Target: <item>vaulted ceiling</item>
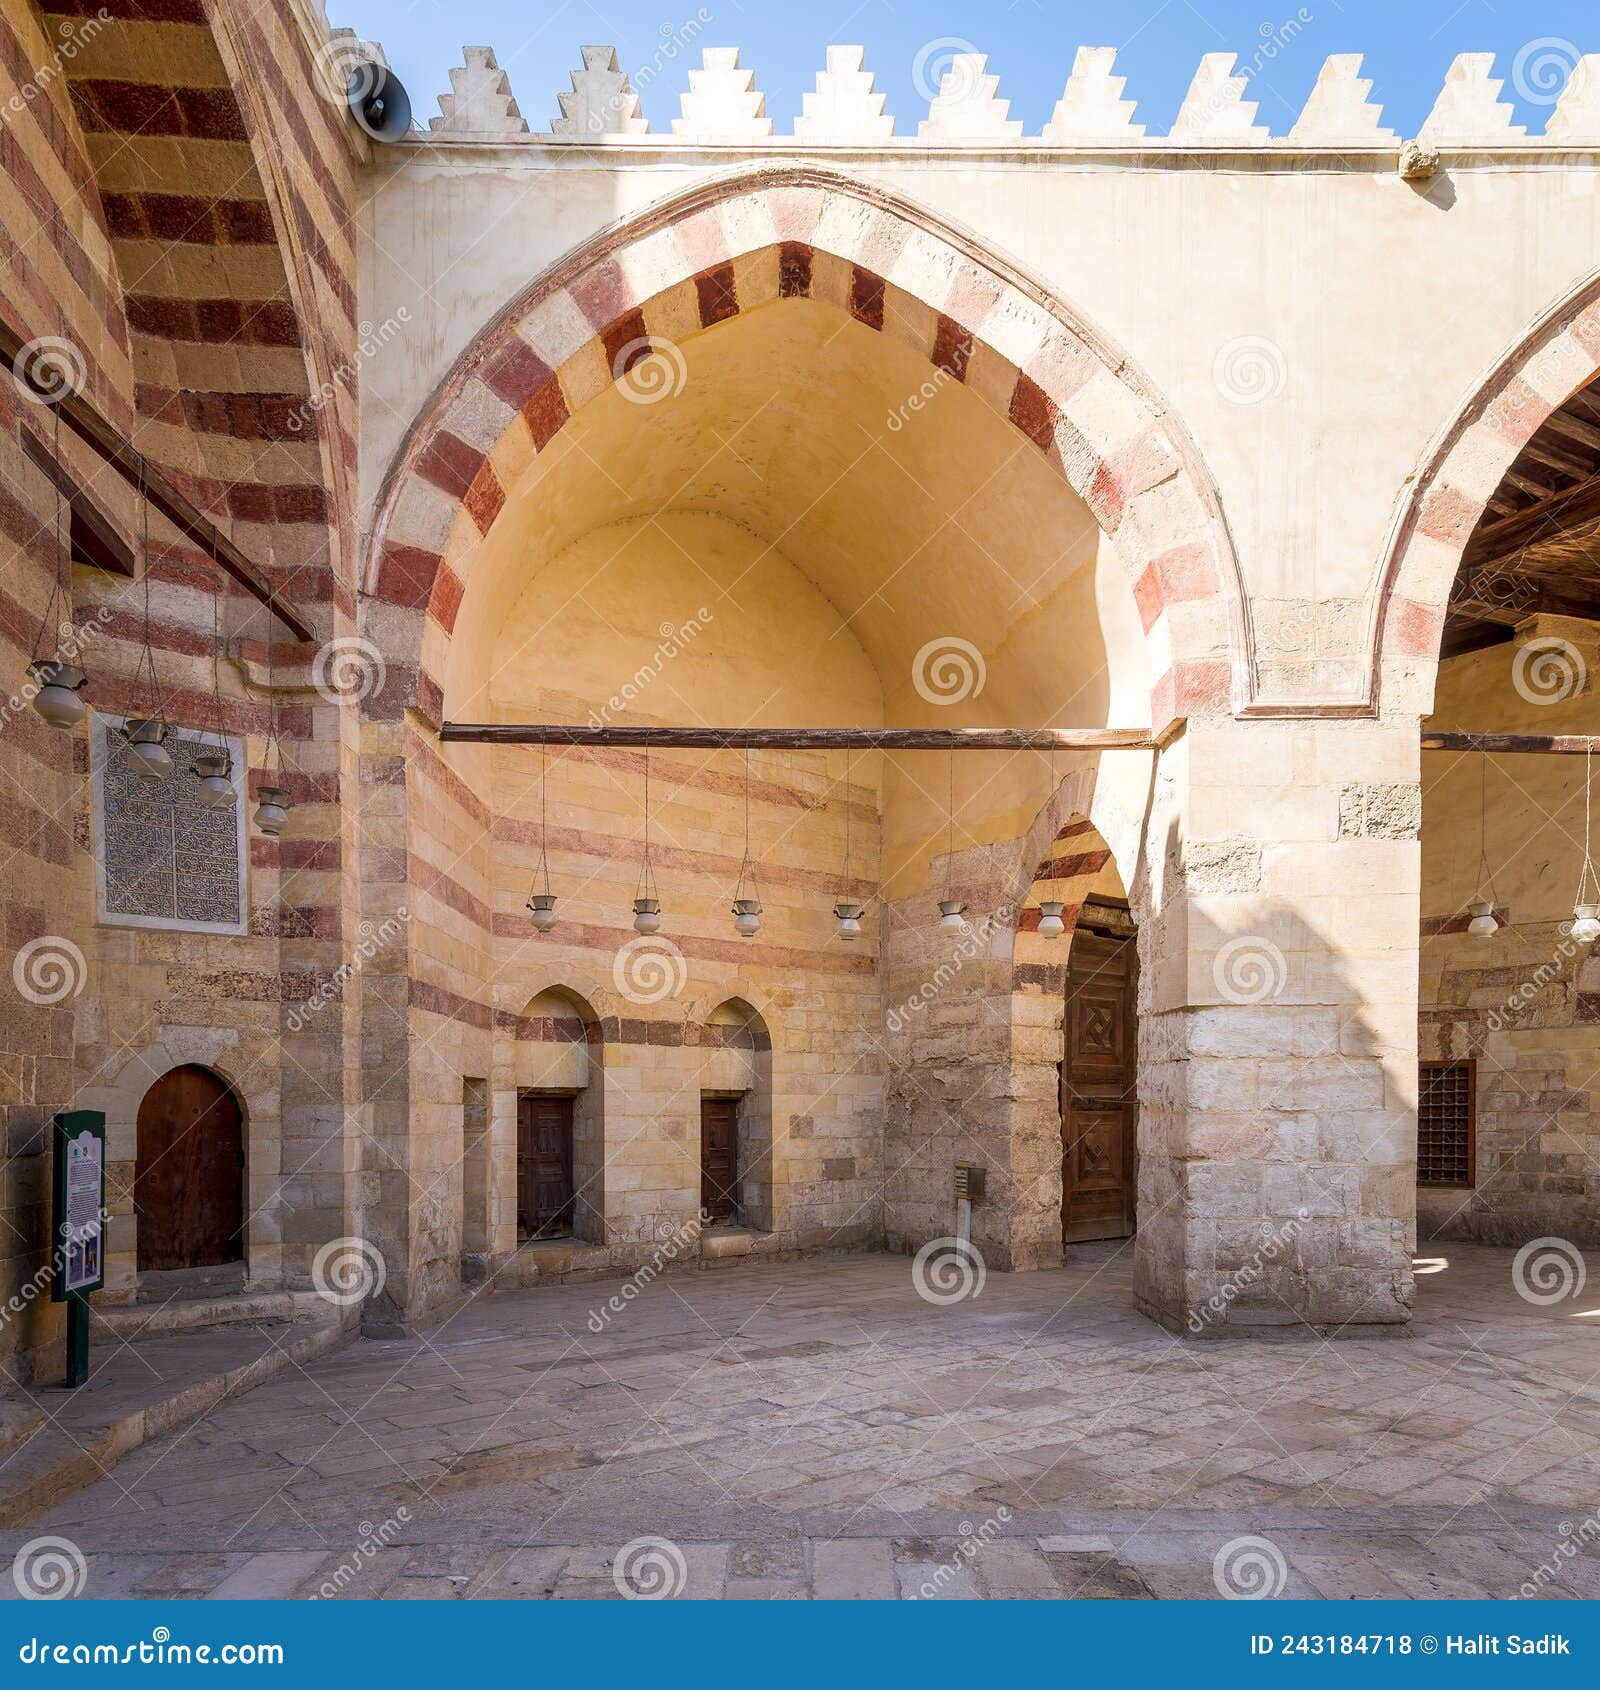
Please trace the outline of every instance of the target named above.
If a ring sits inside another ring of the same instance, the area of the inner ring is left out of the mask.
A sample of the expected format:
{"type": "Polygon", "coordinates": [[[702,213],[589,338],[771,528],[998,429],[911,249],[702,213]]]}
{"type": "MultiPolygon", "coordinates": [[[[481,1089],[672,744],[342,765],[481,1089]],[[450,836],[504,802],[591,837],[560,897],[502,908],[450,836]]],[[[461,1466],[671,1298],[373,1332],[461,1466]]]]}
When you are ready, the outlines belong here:
{"type": "Polygon", "coordinates": [[[1545,613],[1600,620],[1600,385],[1599,381],[1568,399],[1529,440],[1491,499],[1469,543],[1452,592],[1442,652],[1446,658],[1509,639],[1515,626],[1531,615],[1545,613]]]}

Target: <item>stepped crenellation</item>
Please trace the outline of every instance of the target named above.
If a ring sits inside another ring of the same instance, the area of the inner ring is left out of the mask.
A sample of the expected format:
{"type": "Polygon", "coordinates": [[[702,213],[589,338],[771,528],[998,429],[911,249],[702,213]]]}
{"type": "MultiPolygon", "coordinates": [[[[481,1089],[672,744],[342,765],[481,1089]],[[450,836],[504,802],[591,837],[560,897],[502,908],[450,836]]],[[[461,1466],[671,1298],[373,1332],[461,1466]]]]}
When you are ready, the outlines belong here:
{"type": "MultiPolygon", "coordinates": [[[[469,46],[430,125],[430,138],[453,141],[518,137],[569,142],[649,137],[653,145],[667,141],[708,142],[794,140],[824,143],[1045,143],[1058,146],[1318,149],[1395,148],[1403,137],[1386,125],[1358,53],[1328,56],[1301,112],[1284,135],[1274,136],[1250,97],[1253,66],[1224,51],[1203,56],[1167,134],[1155,133],[1135,118],[1137,100],[1127,95],[1113,47],[1079,47],[1055,110],[1039,132],[1029,135],[980,51],[950,51],[919,79],[929,97],[928,110],[914,125],[899,128],[860,46],[831,46],[789,134],[777,133],[753,67],[743,65],[737,47],[703,47],[700,65],[690,69],[669,134],[654,133],[641,110],[639,88],[665,79],[658,63],[629,76],[611,46],[585,46],[547,135],[531,135],[491,48],[469,46]]],[[[1490,53],[1457,55],[1416,138],[1429,147],[1492,146],[1542,140],[1565,146],[1600,146],[1600,54],[1580,57],[1557,98],[1541,87],[1533,96],[1550,111],[1542,136],[1517,123],[1490,53]]]]}

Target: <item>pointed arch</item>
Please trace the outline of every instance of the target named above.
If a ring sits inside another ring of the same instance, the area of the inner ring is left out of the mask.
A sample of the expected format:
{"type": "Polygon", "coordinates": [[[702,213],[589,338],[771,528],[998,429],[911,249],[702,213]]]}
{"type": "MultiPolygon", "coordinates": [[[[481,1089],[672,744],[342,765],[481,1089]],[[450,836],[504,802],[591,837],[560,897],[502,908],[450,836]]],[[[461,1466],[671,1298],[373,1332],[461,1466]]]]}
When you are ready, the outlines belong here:
{"type": "Polygon", "coordinates": [[[1561,405],[1600,374],[1600,270],[1595,270],[1547,310],[1477,384],[1435,442],[1398,505],[1380,572],[1375,614],[1372,702],[1384,710],[1412,709],[1429,713],[1449,598],[1465,552],[1489,500],[1528,441],[1561,405]]]}
{"type": "Polygon", "coordinates": [[[1215,489],[1187,432],[1138,367],[1044,286],[923,208],[883,190],[810,165],[740,172],[696,187],[611,227],[566,256],[505,307],[465,350],[409,429],[380,487],[363,575],[364,589],[397,634],[410,614],[407,648],[416,661],[387,702],[414,705],[435,722],[442,714],[444,658],[477,552],[516,481],[581,406],[627,372],[645,345],[683,339],[776,299],[807,298],[830,304],[862,324],[915,346],[939,372],[975,390],[1055,465],[1109,537],[1128,574],[1151,655],[1153,719],[1220,712],[1252,691],[1246,613],[1233,546],[1215,489]]]}

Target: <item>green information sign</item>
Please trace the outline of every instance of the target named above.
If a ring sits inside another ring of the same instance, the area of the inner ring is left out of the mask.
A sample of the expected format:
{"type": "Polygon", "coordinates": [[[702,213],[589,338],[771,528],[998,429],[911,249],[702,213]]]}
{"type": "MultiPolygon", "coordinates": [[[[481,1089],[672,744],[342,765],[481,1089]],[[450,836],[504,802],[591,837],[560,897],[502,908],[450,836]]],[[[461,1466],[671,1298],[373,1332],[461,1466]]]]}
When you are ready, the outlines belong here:
{"type": "Polygon", "coordinates": [[[89,1293],[104,1284],[105,1162],[105,1117],[98,1111],[70,1111],[54,1114],[52,1144],[52,1299],[67,1303],[67,1386],[82,1385],[88,1378],[89,1293]]]}

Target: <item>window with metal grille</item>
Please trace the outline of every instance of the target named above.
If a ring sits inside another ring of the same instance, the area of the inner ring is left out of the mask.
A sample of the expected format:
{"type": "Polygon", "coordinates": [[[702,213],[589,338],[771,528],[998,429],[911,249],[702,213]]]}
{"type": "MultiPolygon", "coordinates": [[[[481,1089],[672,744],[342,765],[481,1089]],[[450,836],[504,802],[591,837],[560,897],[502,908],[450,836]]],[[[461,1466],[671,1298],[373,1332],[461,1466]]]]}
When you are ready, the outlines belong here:
{"type": "Polygon", "coordinates": [[[1420,1064],[1418,1118],[1418,1185],[1469,1186],[1474,1185],[1475,1063],[1471,1061],[1420,1064]]]}

